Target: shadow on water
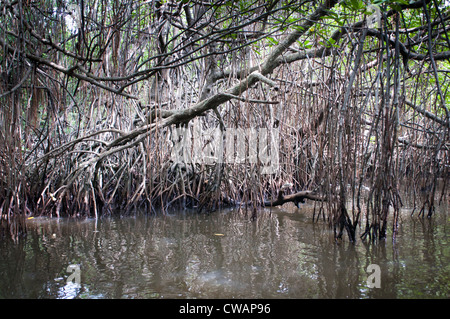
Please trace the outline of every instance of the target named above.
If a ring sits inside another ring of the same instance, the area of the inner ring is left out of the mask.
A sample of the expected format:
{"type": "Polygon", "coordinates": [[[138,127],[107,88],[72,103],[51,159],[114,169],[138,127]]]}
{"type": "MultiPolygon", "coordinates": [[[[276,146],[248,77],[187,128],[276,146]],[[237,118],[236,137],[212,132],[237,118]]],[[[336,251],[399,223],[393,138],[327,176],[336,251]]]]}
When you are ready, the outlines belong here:
{"type": "Polygon", "coordinates": [[[312,208],[305,204],[301,210],[283,209],[260,210],[257,220],[252,222],[241,212],[226,210],[210,214],[176,213],[169,216],[150,216],[142,215],[124,218],[104,218],[97,220],[83,220],[35,218],[28,221],[28,237],[16,244],[6,241],[0,242],[0,298],[412,298],[450,298],[448,283],[450,279],[450,251],[447,231],[449,218],[445,206],[430,220],[412,217],[407,213],[402,214],[401,226],[396,239],[369,245],[359,241],[355,244],[344,242],[336,244],[331,230],[321,222],[312,224],[312,208]],[[366,269],[372,263],[380,266],[380,288],[369,288],[367,281],[369,274],[366,269]],[[79,269],[79,282],[71,276],[70,265],[79,269]]]}

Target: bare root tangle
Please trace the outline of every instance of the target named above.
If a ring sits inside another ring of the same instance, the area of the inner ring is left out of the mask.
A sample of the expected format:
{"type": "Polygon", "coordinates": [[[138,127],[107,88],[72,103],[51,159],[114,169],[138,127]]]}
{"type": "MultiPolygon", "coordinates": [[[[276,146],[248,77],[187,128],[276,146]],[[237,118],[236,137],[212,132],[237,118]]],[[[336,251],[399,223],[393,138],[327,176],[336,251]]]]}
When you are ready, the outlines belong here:
{"type": "Polygon", "coordinates": [[[56,7],[44,1],[41,8],[34,2],[10,1],[0,4],[0,53],[0,219],[15,236],[25,231],[26,216],[48,215],[98,218],[103,214],[125,213],[141,210],[166,213],[173,206],[209,211],[228,205],[252,208],[251,218],[258,218],[258,206],[275,206],[312,200],[320,206],[316,221],[321,218],[333,228],[337,241],[346,232],[350,241],[356,241],[359,222],[366,223],[361,239],[381,240],[387,236],[389,214],[393,211],[393,231],[395,235],[402,204],[402,184],[414,195],[414,214],[431,218],[436,205],[446,198],[449,173],[449,70],[448,9],[439,1],[419,1],[401,5],[383,2],[376,26],[368,24],[369,13],[350,2],[324,1],[259,1],[232,3],[220,0],[211,3],[191,1],[84,1],[78,7],[61,0],[56,7]]]}

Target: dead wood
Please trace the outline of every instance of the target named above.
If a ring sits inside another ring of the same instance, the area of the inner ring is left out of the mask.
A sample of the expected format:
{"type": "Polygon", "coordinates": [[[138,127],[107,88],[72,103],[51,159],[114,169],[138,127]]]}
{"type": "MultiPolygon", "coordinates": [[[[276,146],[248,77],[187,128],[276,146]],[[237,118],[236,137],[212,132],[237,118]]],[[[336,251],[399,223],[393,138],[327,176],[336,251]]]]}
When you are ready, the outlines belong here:
{"type": "Polygon", "coordinates": [[[277,199],[273,200],[264,201],[264,206],[269,207],[280,206],[284,204],[289,202],[293,202],[297,207],[299,207],[299,203],[305,203],[305,199],[307,199],[315,201],[326,201],[325,197],[320,195],[313,191],[305,190],[307,191],[302,191],[292,194],[287,195],[283,195],[283,191],[279,191],[277,199]]]}

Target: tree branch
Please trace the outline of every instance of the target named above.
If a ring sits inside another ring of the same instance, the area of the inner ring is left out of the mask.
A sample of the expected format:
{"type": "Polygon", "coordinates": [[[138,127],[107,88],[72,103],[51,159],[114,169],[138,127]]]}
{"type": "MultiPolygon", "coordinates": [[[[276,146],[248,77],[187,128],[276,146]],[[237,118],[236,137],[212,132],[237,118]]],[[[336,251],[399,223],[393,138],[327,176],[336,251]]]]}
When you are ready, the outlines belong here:
{"type": "Polygon", "coordinates": [[[427,111],[416,105],[410,101],[405,99],[404,101],[405,103],[406,104],[411,107],[418,112],[428,118],[436,122],[445,127],[450,128],[450,124],[448,120],[446,121],[439,118],[435,115],[427,111]]]}
{"type": "Polygon", "coordinates": [[[295,31],[290,34],[274,48],[271,54],[251,73],[243,80],[238,84],[223,93],[218,93],[213,96],[199,102],[192,107],[180,111],[168,118],[167,125],[175,124],[189,120],[232,99],[240,95],[257,82],[263,79],[265,83],[276,86],[275,82],[264,77],[272,72],[276,67],[280,65],[279,57],[312,26],[327,14],[328,10],[332,8],[338,1],[336,0],[329,0],[314,11],[311,15],[306,18],[304,23],[297,27],[295,31]],[[259,72],[255,70],[260,70],[259,72]]]}
{"type": "Polygon", "coordinates": [[[304,203],[306,198],[307,199],[317,201],[326,201],[325,197],[319,195],[312,191],[301,191],[296,193],[284,196],[284,195],[280,192],[278,198],[274,200],[264,201],[264,206],[270,207],[279,206],[280,206],[286,203],[291,202],[295,203],[298,208],[298,203],[304,203]]]}

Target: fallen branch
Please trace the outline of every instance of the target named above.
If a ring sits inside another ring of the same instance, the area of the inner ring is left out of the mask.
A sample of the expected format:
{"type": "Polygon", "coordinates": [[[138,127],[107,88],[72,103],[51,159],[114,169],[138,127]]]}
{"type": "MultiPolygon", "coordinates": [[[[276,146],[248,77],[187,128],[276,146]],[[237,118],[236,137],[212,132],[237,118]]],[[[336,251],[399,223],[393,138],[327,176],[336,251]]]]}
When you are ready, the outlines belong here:
{"type": "Polygon", "coordinates": [[[299,207],[298,203],[305,203],[305,199],[307,199],[317,201],[326,201],[325,197],[321,196],[316,193],[312,191],[301,191],[293,194],[287,195],[283,195],[283,191],[280,191],[278,195],[277,199],[270,201],[264,201],[264,206],[269,207],[279,206],[284,204],[288,202],[292,202],[298,207],[299,207]]]}

